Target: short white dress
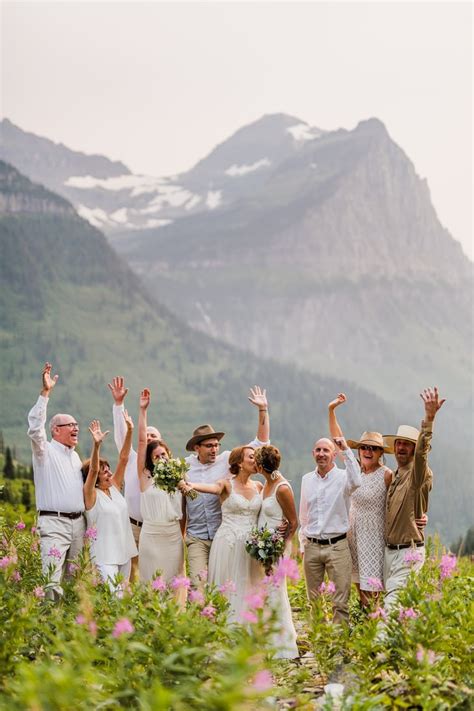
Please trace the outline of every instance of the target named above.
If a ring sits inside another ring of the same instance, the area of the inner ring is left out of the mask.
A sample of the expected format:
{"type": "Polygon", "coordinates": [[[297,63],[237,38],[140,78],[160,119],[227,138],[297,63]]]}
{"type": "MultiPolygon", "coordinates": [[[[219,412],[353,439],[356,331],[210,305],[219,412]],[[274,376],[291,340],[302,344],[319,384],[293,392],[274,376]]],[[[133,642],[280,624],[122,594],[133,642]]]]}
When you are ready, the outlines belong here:
{"type": "Polygon", "coordinates": [[[179,521],[182,517],[182,496],[181,492],[168,493],[151,483],[149,487],[141,493],[140,506],[143,522],[139,542],[139,577],[141,581],[151,581],[159,571],[167,582],[176,576],[182,576],[184,572],[184,543],[179,521]]]}
{"type": "Polygon", "coordinates": [[[137,555],[137,550],[130,523],[127,504],[124,497],[114,485],[109,488],[110,496],[100,489],[96,487],[96,500],[94,506],[86,512],[86,518],[89,527],[93,527],[97,530],[96,540],[91,540],[91,555],[98,566],[105,565],[123,566],[129,562],[131,558],[137,555]]]}
{"type": "Polygon", "coordinates": [[[258,574],[252,559],[246,550],[245,544],[251,530],[256,525],[262,502],[261,496],[256,489],[253,497],[249,500],[234,491],[234,482],[231,478],[231,492],[229,496],[222,504],[222,522],[215,535],[210,551],[208,575],[209,583],[218,586],[231,582],[235,585],[226,594],[230,604],[230,609],[228,617],[229,622],[243,622],[242,614],[247,608],[245,598],[252,590],[258,582],[258,574]]]}
{"type": "Polygon", "coordinates": [[[369,578],[375,578],[383,582],[383,567],[385,544],[384,536],[385,520],[385,505],[387,489],[385,483],[385,474],[387,467],[381,466],[372,473],[362,473],[362,483],[351,496],[351,503],[349,517],[350,525],[348,537],[353,566],[352,575],[352,581],[360,584],[361,590],[373,590],[373,586],[368,583],[369,578]]]}
{"type": "MultiPolygon", "coordinates": [[[[299,654],[296,642],[297,636],[292,617],[291,608],[287,588],[286,578],[278,586],[271,589],[268,602],[276,612],[278,623],[278,628],[271,641],[277,651],[275,655],[276,658],[291,659],[297,658],[299,654]]],[[[274,530],[280,526],[284,517],[283,512],[276,496],[278,489],[284,484],[290,486],[287,481],[281,481],[276,486],[271,495],[262,499],[262,506],[258,520],[258,526],[262,527],[266,524],[269,529],[274,530]]],[[[288,555],[292,544],[288,541],[285,554],[288,555]]],[[[262,579],[264,575],[263,566],[259,564],[262,579]]]]}

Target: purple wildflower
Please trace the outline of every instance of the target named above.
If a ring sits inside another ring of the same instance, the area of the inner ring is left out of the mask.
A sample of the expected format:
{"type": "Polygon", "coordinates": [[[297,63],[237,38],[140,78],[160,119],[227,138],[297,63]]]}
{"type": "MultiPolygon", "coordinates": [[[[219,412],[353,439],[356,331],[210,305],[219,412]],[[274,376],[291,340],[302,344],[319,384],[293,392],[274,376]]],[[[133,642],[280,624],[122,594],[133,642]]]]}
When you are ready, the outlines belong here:
{"type": "Polygon", "coordinates": [[[17,530],[21,530],[25,529],[26,526],[24,522],[23,521],[19,521],[15,526],[15,527],[17,530]]]}
{"type": "Polygon", "coordinates": [[[333,581],[328,581],[328,584],[323,581],[319,587],[318,591],[322,594],[334,594],[336,590],[336,589],[335,585],[333,581]]]}
{"type": "Polygon", "coordinates": [[[385,610],[381,607],[377,607],[376,610],[371,613],[368,614],[369,618],[374,619],[381,619],[385,620],[387,618],[387,614],[385,610]]]}
{"type": "Polygon", "coordinates": [[[9,566],[10,564],[14,562],[12,557],[7,556],[3,556],[5,557],[0,558],[0,568],[5,568],[9,566]]]}
{"type": "Polygon", "coordinates": [[[256,592],[258,593],[251,593],[245,597],[245,601],[250,609],[260,609],[264,607],[265,598],[263,594],[256,592]]]}
{"type": "Polygon", "coordinates": [[[52,546],[48,552],[48,556],[51,557],[55,558],[59,560],[61,559],[62,555],[60,550],[54,546],[52,546]]]}
{"type": "Polygon", "coordinates": [[[216,609],[213,605],[208,605],[202,609],[200,613],[203,616],[209,618],[207,619],[212,619],[215,617],[216,609]]]}
{"type": "Polygon", "coordinates": [[[151,585],[152,589],[161,592],[163,592],[167,587],[165,580],[160,576],[152,580],[151,585]]]}
{"type": "Polygon", "coordinates": [[[399,615],[399,620],[401,621],[405,619],[415,619],[418,617],[418,613],[411,607],[409,608],[400,608],[399,615]]]}
{"type": "Polygon", "coordinates": [[[175,577],[174,577],[171,583],[171,587],[175,590],[182,589],[182,588],[187,589],[190,587],[191,583],[190,579],[188,577],[184,576],[177,576],[175,577]]]}
{"type": "Polygon", "coordinates": [[[45,596],[45,592],[42,586],[37,586],[36,588],[35,586],[33,593],[35,597],[39,599],[43,599],[45,596]]]}
{"type": "Polygon", "coordinates": [[[85,531],[84,537],[86,540],[90,540],[93,541],[97,540],[97,530],[95,527],[91,526],[85,531]]]}
{"type": "Polygon", "coordinates": [[[202,591],[193,589],[189,591],[188,598],[191,603],[195,603],[198,604],[203,605],[205,601],[204,595],[203,595],[202,591]]]}
{"type": "Polygon", "coordinates": [[[235,583],[231,580],[228,580],[218,588],[221,593],[225,595],[227,594],[231,594],[236,592],[236,587],[235,583]]]}
{"type": "Polygon", "coordinates": [[[245,611],[241,613],[241,617],[243,621],[248,622],[253,624],[258,622],[258,619],[254,612],[249,611],[245,611]]]}
{"type": "Polygon", "coordinates": [[[380,579],[375,577],[370,577],[372,578],[368,578],[367,583],[371,591],[379,591],[383,590],[383,585],[380,579]]]}
{"type": "Polygon", "coordinates": [[[286,576],[291,580],[296,581],[300,578],[297,562],[290,558],[281,558],[278,563],[276,570],[274,574],[274,582],[278,584],[278,583],[283,581],[286,576]]]}
{"type": "Polygon", "coordinates": [[[124,634],[133,633],[135,628],[128,618],[122,618],[117,621],[114,627],[112,634],[113,638],[117,638],[124,634]]]}
{"type": "Polygon", "coordinates": [[[266,669],[257,672],[253,680],[253,688],[259,692],[263,692],[269,690],[273,685],[273,679],[272,675],[270,671],[266,669]]]}
{"type": "Polygon", "coordinates": [[[404,562],[408,564],[414,564],[420,562],[422,562],[423,558],[423,554],[419,550],[415,548],[411,548],[406,551],[404,558],[404,562]]]}
{"type": "Polygon", "coordinates": [[[451,554],[444,554],[441,559],[440,566],[440,576],[442,580],[451,577],[455,570],[457,566],[457,559],[455,555],[451,554]]]}

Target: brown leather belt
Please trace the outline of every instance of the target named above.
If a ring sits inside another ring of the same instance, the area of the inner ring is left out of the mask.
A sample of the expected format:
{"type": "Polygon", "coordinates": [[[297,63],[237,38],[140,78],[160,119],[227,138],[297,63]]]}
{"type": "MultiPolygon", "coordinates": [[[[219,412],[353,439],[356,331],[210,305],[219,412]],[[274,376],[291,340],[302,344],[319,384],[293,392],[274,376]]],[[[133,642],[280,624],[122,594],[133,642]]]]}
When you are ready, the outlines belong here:
{"type": "Polygon", "coordinates": [[[38,510],[39,517],[40,516],[64,517],[71,519],[77,519],[83,515],[83,512],[64,512],[56,511],[38,510]]]}
{"type": "Polygon", "coordinates": [[[313,538],[309,537],[308,540],[314,543],[316,543],[320,545],[328,545],[333,544],[337,542],[346,538],[348,533],[344,533],[344,534],[331,538],[325,539],[321,539],[313,538]]]}
{"type": "Polygon", "coordinates": [[[424,542],[422,540],[421,542],[417,542],[400,544],[386,544],[386,547],[390,549],[391,550],[397,550],[410,548],[413,546],[417,547],[421,547],[424,546],[424,542]]]}
{"type": "Polygon", "coordinates": [[[129,519],[132,524],[141,528],[143,524],[142,522],[135,519],[131,517],[129,517],[129,519]]]}

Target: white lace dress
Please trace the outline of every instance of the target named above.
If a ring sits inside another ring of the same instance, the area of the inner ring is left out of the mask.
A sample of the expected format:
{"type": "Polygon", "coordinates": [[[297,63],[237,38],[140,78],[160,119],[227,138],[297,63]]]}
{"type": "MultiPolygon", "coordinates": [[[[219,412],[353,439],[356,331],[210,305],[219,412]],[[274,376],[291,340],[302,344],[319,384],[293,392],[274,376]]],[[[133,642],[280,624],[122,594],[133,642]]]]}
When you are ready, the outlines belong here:
{"type": "Polygon", "coordinates": [[[249,500],[234,491],[234,483],[231,479],[231,492],[228,498],[222,503],[222,522],[215,535],[211,548],[209,560],[208,579],[210,583],[219,586],[232,582],[233,586],[226,594],[230,603],[229,622],[242,622],[242,612],[247,609],[245,597],[253,588],[257,582],[256,575],[256,568],[252,563],[252,559],[245,549],[245,543],[251,530],[256,524],[262,501],[257,489],[254,496],[249,500]]]}
{"type": "Polygon", "coordinates": [[[368,578],[376,578],[382,582],[383,578],[385,506],[386,496],[387,491],[384,478],[386,467],[381,465],[375,472],[367,474],[362,473],[362,485],[351,495],[350,520],[350,526],[348,536],[353,565],[352,578],[353,582],[359,583],[362,590],[370,590],[374,589],[368,583],[368,578]]]}
{"type": "MultiPolygon", "coordinates": [[[[290,603],[288,595],[286,579],[277,587],[272,588],[269,597],[268,602],[276,612],[278,620],[278,628],[272,640],[272,644],[277,651],[275,655],[276,658],[291,659],[297,658],[299,654],[296,642],[297,634],[293,623],[290,603]]],[[[269,529],[275,530],[281,523],[284,515],[276,496],[278,490],[282,484],[289,484],[285,480],[278,483],[270,496],[263,498],[262,505],[258,520],[258,526],[262,527],[266,524],[269,529]]],[[[260,575],[264,576],[264,567],[260,565],[260,575]]],[[[290,542],[284,555],[289,555],[290,542]]]]}

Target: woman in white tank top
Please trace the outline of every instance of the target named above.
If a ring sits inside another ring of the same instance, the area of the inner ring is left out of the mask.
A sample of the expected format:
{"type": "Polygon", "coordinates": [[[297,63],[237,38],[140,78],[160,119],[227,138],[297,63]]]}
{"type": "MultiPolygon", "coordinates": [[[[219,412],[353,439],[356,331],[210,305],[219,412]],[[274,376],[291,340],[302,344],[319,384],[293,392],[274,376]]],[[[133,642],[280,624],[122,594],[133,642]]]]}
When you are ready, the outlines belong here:
{"type": "Polygon", "coordinates": [[[127,581],[130,574],[131,558],[138,554],[130,524],[127,504],[120,491],[123,485],[125,470],[130,452],[133,428],[133,422],[125,410],[124,416],[127,427],[127,432],[115,473],[111,471],[108,461],[100,458],[100,447],[108,432],[102,433],[99,420],[92,420],[89,429],[93,442],[91,458],[84,463],[82,469],[84,480],[84,497],[88,526],[96,529],[96,535],[91,540],[91,555],[100,572],[102,579],[109,584],[112,590],[116,590],[115,578],[119,574],[127,581]]]}

